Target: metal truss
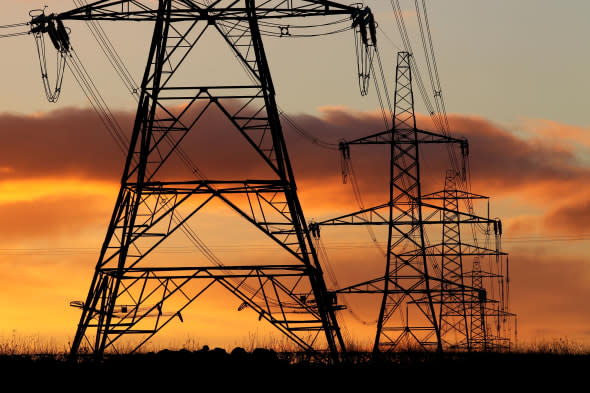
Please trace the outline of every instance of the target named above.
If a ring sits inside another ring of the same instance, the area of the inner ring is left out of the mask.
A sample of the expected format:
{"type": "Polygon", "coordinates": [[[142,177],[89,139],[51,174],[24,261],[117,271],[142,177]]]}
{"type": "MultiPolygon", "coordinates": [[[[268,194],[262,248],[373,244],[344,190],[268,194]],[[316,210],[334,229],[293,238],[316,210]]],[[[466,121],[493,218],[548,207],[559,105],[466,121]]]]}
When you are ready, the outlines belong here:
{"type": "Polygon", "coordinates": [[[478,348],[483,350],[487,350],[489,345],[487,332],[485,315],[486,315],[485,305],[487,298],[483,289],[483,284],[481,266],[478,258],[473,261],[472,280],[472,287],[479,289],[479,303],[469,309],[470,324],[469,337],[470,348],[478,348]]]}
{"type": "MultiPolygon", "coordinates": [[[[423,204],[424,227],[442,227],[441,243],[427,244],[424,248],[430,267],[439,274],[428,276],[431,286],[429,290],[419,286],[411,288],[413,297],[406,300],[406,307],[420,305],[423,310],[432,302],[436,311],[435,315],[439,323],[443,348],[450,349],[483,350],[493,348],[504,348],[509,339],[498,334],[492,336],[491,332],[482,327],[489,318],[504,318],[514,314],[500,311],[504,307],[502,301],[489,298],[483,282],[484,279],[504,280],[502,275],[480,271],[478,258],[487,257],[497,258],[508,255],[497,248],[491,249],[467,242],[461,235],[461,226],[482,225],[487,227],[499,225],[497,221],[488,217],[483,217],[461,211],[459,201],[467,199],[490,199],[485,196],[458,190],[456,182],[458,174],[450,170],[445,180],[445,190],[423,195],[421,199],[431,202],[423,204]],[[464,259],[474,257],[474,266],[472,271],[464,271],[464,259]]],[[[384,204],[347,215],[319,222],[313,225],[340,226],[338,225],[388,225],[385,210],[389,204],[384,204]]],[[[435,332],[430,326],[418,326],[419,335],[412,332],[412,325],[395,327],[399,333],[397,343],[390,349],[395,349],[410,338],[426,349],[431,348],[435,332]]],[[[383,294],[385,277],[379,277],[339,289],[337,293],[350,294],[383,294]]],[[[392,225],[418,225],[416,221],[403,221],[399,215],[392,220],[392,225]]],[[[406,295],[407,289],[398,287],[389,288],[389,292],[401,296],[406,295]]],[[[397,252],[405,258],[416,258],[416,251],[397,252]]],[[[398,280],[406,280],[415,279],[415,275],[398,276],[398,280]]]]}
{"type": "MultiPolygon", "coordinates": [[[[248,0],[158,0],[159,4],[170,3],[172,12],[169,17],[170,22],[189,21],[202,21],[216,23],[228,21],[233,22],[247,22],[253,10],[256,14],[256,20],[316,16],[337,15],[349,16],[360,12],[358,7],[343,5],[333,1],[321,0],[273,0],[259,1],[257,5],[253,0],[250,5],[248,0]]],[[[71,20],[148,21],[157,21],[159,17],[158,8],[154,6],[155,0],[101,0],[60,14],[58,18],[71,20]]]]}
{"type": "Polygon", "coordinates": [[[374,352],[393,350],[409,338],[422,347],[442,347],[439,324],[435,314],[434,300],[432,294],[432,276],[429,271],[424,230],[424,223],[430,219],[441,220],[439,208],[435,207],[435,212],[429,215],[425,214],[425,205],[421,199],[419,146],[422,139],[427,143],[466,143],[464,141],[428,132],[419,131],[416,127],[409,52],[399,52],[397,58],[393,129],[344,143],[340,147],[347,153],[350,145],[386,144],[390,146],[390,190],[389,201],[385,204],[319,223],[317,225],[388,225],[388,240],[385,272],[383,277],[340,290],[345,293],[380,293],[382,297],[374,345],[374,352]],[[418,317],[419,322],[413,325],[408,321],[412,307],[412,318],[418,317]],[[419,301],[423,295],[429,300],[425,304],[419,301]],[[430,338],[432,332],[435,337],[434,342],[430,338]]]}
{"type": "Polygon", "coordinates": [[[448,178],[443,191],[421,195],[419,144],[457,144],[465,155],[468,147],[467,141],[416,129],[409,53],[399,51],[396,73],[394,128],[389,130],[340,144],[344,155],[349,155],[349,145],[390,144],[390,195],[387,203],[319,222],[313,225],[388,225],[388,240],[385,275],[338,289],[338,293],[357,294],[382,294],[382,300],[377,325],[374,347],[374,352],[391,351],[404,345],[441,350],[445,347],[470,346],[470,325],[468,320],[475,305],[480,305],[480,289],[466,282],[461,259],[466,256],[496,256],[500,254],[498,250],[467,243],[460,237],[460,226],[465,224],[496,225],[494,220],[459,210],[459,199],[481,199],[487,197],[458,190],[454,181],[454,174],[448,178]],[[442,226],[442,240],[440,244],[427,244],[425,237],[425,227],[434,225],[442,226]],[[446,336],[458,332],[461,337],[459,343],[449,341],[446,336]]]}
{"type": "MultiPolygon", "coordinates": [[[[469,349],[480,351],[496,351],[509,350],[512,344],[509,324],[516,319],[516,314],[509,311],[509,302],[507,294],[509,282],[504,274],[496,272],[490,272],[482,270],[480,258],[476,257],[473,261],[473,266],[471,271],[465,273],[465,278],[471,280],[471,286],[478,292],[478,301],[466,304],[468,310],[469,330],[470,338],[469,349]],[[488,294],[493,285],[499,287],[499,295],[498,299],[491,298],[488,294]]],[[[507,254],[499,253],[494,264],[497,268],[501,262],[499,256],[507,254]]]]}
{"type": "MultiPolygon", "coordinates": [[[[472,327],[469,317],[476,308],[485,306],[486,300],[483,295],[481,286],[475,286],[476,282],[472,282],[468,287],[464,269],[464,259],[468,257],[493,256],[506,255],[497,248],[493,250],[466,243],[461,234],[461,225],[466,223],[473,224],[462,220],[460,210],[460,200],[489,200],[485,196],[459,190],[458,183],[459,174],[453,170],[449,170],[445,179],[445,185],[444,190],[422,196],[424,200],[437,201],[442,201],[444,207],[441,243],[433,247],[441,251],[435,255],[441,259],[440,270],[441,281],[437,293],[439,308],[439,322],[445,348],[465,348],[470,351],[473,344],[471,335],[472,327]]],[[[482,219],[478,224],[483,224],[489,229],[490,225],[497,226],[497,222],[488,218],[482,219]]]]}
{"type": "Polygon", "coordinates": [[[326,347],[335,359],[339,350],[345,350],[335,313],[336,305],[335,295],[328,292],[297,194],[296,185],[284,140],[275,99],[275,93],[262,41],[259,20],[314,16],[346,15],[351,17],[358,30],[367,35],[369,11],[328,1],[297,0],[233,1],[146,0],[142,1],[98,1],[61,14],[47,16],[59,20],[93,20],[153,21],[154,30],[146,68],[141,85],[140,98],[120,190],[86,301],[74,304],[83,310],[70,354],[75,357],[83,345],[98,358],[107,350],[117,350],[115,343],[128,334],[138,338],[138,348],[175,318],[182,320],[182,311],[214,283],[222,285],[243,302],[241,308],[250,307],[303,349],[309,352],[326,347]],[[158,266],[148,258],[158,246],[179,230],[190,237],[195,234],[186,225],[188,220],[213,201],[220,200],[282,247],[294,260],[293,265],[221,266],[158,266]],[[202,125],[203,116],[214,108],[223,115],[264,163],[267,170],[260,179],[210,180],[201,175],[181,146],[187,134],[202,125]],[[237,85],[189,85],[175,77],[206,31],[213,31],[220,35],[248,74],[250,82],[237,85]],[[195,177],[169,181],[166,177],[166,167],[174,153],[193,170],[195,177]],[[190,212],[181,216],[180,207],[190,212]]]}
{"type": "MultiPolygon", "coordinates": [[[[439,307],[439,320],[444,348],[482,351],[508,349],[510,345],[510,337],[506,332],[507,320],[516,316],[508,311],[508,285],[501,268],[502,258],[508,255],[500,250],[501,224],[497,219],[481,218],[480,222],[466,222],[461,219],[460,200],[490,200],[486,196],[475,194],[458,189],[459,175],[455,170],[449,170],[445,179],[445,188],[441,191],[424,195],[422,200],[441,201],[444,207],[441,243],[428,247],[439,252],[430,252],[428,256],[440,258],[440,281],[434,285],[434,298],[439,307]],[[491,227],[494,227],[495,249],[477,246],[477,238],[472,239],[476,244],[469,244],[461,234],[462,224],[482,224],[487,238],[491,235],[491,227]],[[490,268],[498,272],[486,272],[481,269],[480,259],[487,257],[491,262],[490,268]],[[493,292],[494,287],[499,287],[498,298],[490,297],[488,293],[493,292]],[[466,271],[465,266],[468,260],[472,260],[472,271],[466,271]]],[[[426,299],[421,299],[422,303],[426,303],[426,299]]]]}

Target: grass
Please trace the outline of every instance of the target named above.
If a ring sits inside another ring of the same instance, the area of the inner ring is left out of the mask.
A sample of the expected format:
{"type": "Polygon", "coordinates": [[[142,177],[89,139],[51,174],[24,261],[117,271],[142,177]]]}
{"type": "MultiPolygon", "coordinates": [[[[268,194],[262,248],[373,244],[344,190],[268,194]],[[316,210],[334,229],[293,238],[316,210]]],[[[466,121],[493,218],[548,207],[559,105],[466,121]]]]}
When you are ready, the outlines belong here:
{"type": "Polygon", "coordinates": [[[565,337],[563,338],[556,338],[549,340],[534,341],[523,345],[516,346],[513,352],[524,354],[544,354],[567,355],[590,355],[590,345],[565,337]]]}
{"type": "Polygon", "coordinates": [[[8,334],[0,334],[0,355],[66,355],[69,351],[70,344],[66,342],[58,342],[58,339],[44,337],[39,334],[21,334],[14,331],[8,334]]]}
{"type": "MultiPolygon", "coordinates": [[[[69,353],[70,343],[59,340],[55,338],[41,336],[40,334],[22,334],[15,331],[5,334],[0,333],[0,355],[8,356],[13,355],[47,355],[62,356],[69,353]]],[[[590,355],[590,344],[580,342],[567,337],[538,340],[520,344],[512,349],[511,353],[526,355],[538,354],[543,355],[590,355]]],[[[261,337],[255,333],[249,333],[248,337],[223,349],[229,352],[236,347],[240,347],[251,353],[256,348],[270,348],[279,354],[293,354],[301,351],[298,347],[285,337],[261,337]]],[[[198,338],[188,336],[183,339],[177,339],[164,343],[147,343],[138,353],[158,352],[164,349],[196,351],[202,349],[205,344],[198,338]]],[[[366,357],[362,354],[370,354],[372,349],[358,342],[348,344],[348,351],[356,356],[366,357]]],[[[118,347],[119,353],[128,353],[134,346],[130,344],[123,344],[118,347]]],[[[401,353],[421,352],[410,349],[401,353]]]]}

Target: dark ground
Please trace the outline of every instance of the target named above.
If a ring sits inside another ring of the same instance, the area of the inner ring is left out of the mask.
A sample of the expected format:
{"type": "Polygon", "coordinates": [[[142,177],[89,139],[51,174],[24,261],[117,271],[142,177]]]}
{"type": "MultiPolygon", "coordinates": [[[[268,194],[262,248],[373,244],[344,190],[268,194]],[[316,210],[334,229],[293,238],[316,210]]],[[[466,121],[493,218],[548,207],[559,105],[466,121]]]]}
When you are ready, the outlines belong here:
{"type": "Polygon", "coordinates": [[[379,389],[394,391],[409,387],[416,391],[435,389],[442,391],[548,391],[575,391],[590,392],[590,354],[578,355],[543,353],[447,353],[441,357],[431,353],[397,353],[379,361],[371,360],[370,354],[358,353],[337,365],[307,359],[301,354],[278,354],[271,350],[257,349],[249,353],[238,347],[230,353],[218,348],[211,350],[189,351],[163,351],[155,353],[110,356],[101,361],[81,359],[74,363],[56,355],[0,355],[0,377],[4,386],[18,386],[18,389],[3,390],[0,386],[0,391],[28,391],[34,387],[46,389],[55,388],[81,391],[103,389],[115,391],[161,390],[216,391],[224,391],[238,389],[246,391],[290,391],[303,389],[312,392],[321,390],[364,391],[379,389]]]}

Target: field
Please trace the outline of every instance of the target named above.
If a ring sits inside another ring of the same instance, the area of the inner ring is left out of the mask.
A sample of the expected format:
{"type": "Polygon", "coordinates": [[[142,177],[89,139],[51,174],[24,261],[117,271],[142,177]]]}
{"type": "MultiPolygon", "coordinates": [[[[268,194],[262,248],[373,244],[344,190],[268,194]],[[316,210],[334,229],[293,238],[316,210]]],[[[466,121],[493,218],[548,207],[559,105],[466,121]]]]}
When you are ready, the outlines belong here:
{"type": "Polygon", "coordinates": [[[11,348],[4,344],[0,358],[0,372],[5,382],[16,382],[22,386],[103,388],[111,390],[184,386],[191,386],[193,391],[205,386],[214,386],[223,391],[229,388],[268,390],[290,390],[302,388],[312,391],[329,387],[347,390],[358,387],[368,388],[388,385],[390,390],[403,386],[412,386],[450,390],[483,390],[496,389],[509,390],[515,386],[543,388],[557,384],[563,388],[577,381],[584,381],[590,367],[590,352],[584,347],[564,339],[532,345],[507,353],[480,353],[448,352],[442,355],[420,352],[399,352],[376,359],[367,352],[355,352],[341,359],[340,364],[331,364],[324,358],[311,358],[302,353],[290,352],[276,352],[271,349],[256,348],[248,351],[239,347],[229,351],[219,348],[182,349],[177,351],[165,350],[128,355],[107,355],[101,362],[88,358],[81,358],[74,362],[68,361],[65,352],[19,353],[25,347],[11,348]]]}

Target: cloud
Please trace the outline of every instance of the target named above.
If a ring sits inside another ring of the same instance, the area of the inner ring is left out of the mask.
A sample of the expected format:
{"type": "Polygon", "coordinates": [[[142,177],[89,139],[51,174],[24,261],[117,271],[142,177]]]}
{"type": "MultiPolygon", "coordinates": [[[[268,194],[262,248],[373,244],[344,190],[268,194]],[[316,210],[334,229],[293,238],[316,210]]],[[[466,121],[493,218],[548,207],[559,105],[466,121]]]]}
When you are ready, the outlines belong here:
{"type": "MultiPolygon", "coordinates": [[[[522,136],[480,117],[451,114],[449,118],[455,136],[468,138],[470,145],[470,162],[473,191],[496,198],[511,197],[523,203],[535,205],[544,210],[554,210],[572,199],[586,193],[590,170],[578,157],[572,144],[555,144],[551,138],[545,138],[547,127],[536,133],[529,127],[522,136]]],[[[115,186],[119,182],[125,158],[93,112],[83,109],[68,108],[34,115],[0,114],[0,134],[4,141],[0,149],[0,183],[48,178],[53,179],[77,178],[82,181],[111,183],[115,186]]],[[[356,207],[350,185],[342,185],[338,146],[341,139],[350,140],[383,130],[385,126],[378,110],[361,112],[341,107],[322,107],[319,116],[290,114],[298,129],[283,121],[286,142],[304,207],[314,208],[340,204],[345,213],[356,207]]],[[[181,145],[191,160],[208,178],[221,180],[259,178],[272,176],[263,160],[217,110],[206,112],[198,127],[186,136],[181,145]]],[[[389,155],[387,146],[355,146],[351,147],[352,160],[357,180],[367,206],[385,202],[388,194],[389,155]]],[[[445,172],[450,167],[445,146],[436,145],[421,149],[421,166],[424,193],[443,189],[445,172]]],[[[193,175],[180,159],[173,156],[161,171],[162,179],[190,179],[193,175]]],[[[114,113],[123,129],[130,130],[135,114],[121,111],[114,113]]],[[[583,136],[582,131],[563,125],[565,140],[574,141],[583,136]]],[[[429,116],[417,115],[418,128],[433,129],[429,116]]],[[[538,124],[549,125],[553,134],[559,133],[560,124],[538,120],[538,124]]],[[[569,214],[561,215],[561,220],[576,219],[573,207],[569,214]]],[[[559,228],[570,228],[564,221],[559,228]]]]}
{"type": "MultiPolygon", "coordinates": [[[[3,170],[0,174],[0,180],[50,177],[87,177],[91,179],[113,180],[120,176],[124,157],[117,149],[114,141],[110,139],[96,115],[90,110],[68,108],[46,113],[32,115],[0,114],[0,131],[3,141],[1,151],[0,166],[3,170]]],[[[131,114],[126,112],[115,113],[123,126],[129,126],[133,118],[131,114]]]]}
{"type": "MultiPolygon", "coordinates": [[[[69,108],[33,116],[9,114],[0,115],[0,132],[5,142],[1,148],[2,157],[0,163],[2,178],[40,177],[44,175],[87,175],[92,178],[116,178],[123,165],[123,156],[95,115],[89,110],[69,108]]],[[[588,174],[589,169],[581,164],[572,151],[538,139],[529,140],[517,137],[511,132],[480,117],[457,115],[449,115],[455,136],[468,137],[470,144],[470,161],[474,182],[489,185],[496,191],[510,191],[534,184],[577,180],[588,174]]],[[[308,115],[291,115],[296,123],[310,138],[302,137],[288,122],[283,122],[292,163],[300,169],[296,175],[301,178],[332,176],[338,173],[338,142],[343,139],[349,140],[384,130],[383,122],[377,111],[359,112],[339,107],[323,107],[319,117],[308,115]],[[314,139],[331,143],[330,149],[322,148],[314,139]]],[[[264,168],[263,162],[252,154],[252,150],[220,114],[209,110],[197,127],[181,145],[208,175],[211,171],[226,177],[238,168],[251,175],[264,168]],[[239,162],[241,152],[250,154],[243,164],[239,162]]],[[[387,149],[373,146],[354,146],[352,154],[356,165],[366,169],[388,165],[387,149]],[[369,164],[364,163],[368,157],[375,162],[369,164]]],[[[125,130],[130,129],[135,114],[128,112],[116,112],[116,116],[125,130]]],[[[422,155],[424,161],[445,159],[446,149],[441,148],[422,155]]],[[[419,128],[432,129],[429,117],[417,115],[419,128]]],[[[378,177],[375,173],[369,181],[378,177]]]]}
{"type": "Polygon", "coordinates": [[[576,156],[573,150],[557,146],[550,140],[532,139],[521,138],[501,127],[480,117],[457,115],[450,115],[449,119],[455,134],[468,138],[470,146],[470,160],[473,184],[481,188],[486,187],[482,192],[493,195],[515,192],[521,192],[526,189],[552,188],[558,185],[569,186],[573,183],[586,178],[590,172],[590,168],[584,166],[576,156]]]}
{"type": "Polygon", "coordinates": [[[92,228],[102,231],[106,228],[114,201],[115,193],[112,198],[108,199],[103,196],[91,195],[64,195],[57,197],[47,197],[39,200],[29,201],[20,201],[0,204],[0,214],[3,224],[2,238],[0,244],[9,245],[15,242],[25,241],[29,242],[38,239],[55,239],[67,236],[71,239],[92,228]]]}
{"type": "Polygon", "coordinates": [[[582,198],[576,199],[560,205],[557,207],[549,211],[544,218],[544,225],[549,231],[556,232],[576,233],[577,234],[587,233],[589,229],[588,224],[590,221],[590,196],[587,195],[582,198]]]}
{"type": "Polygon", "coordinates": [[[524,119],[522,122],[523,128],[532,135],[546,140],[550,140],[552,144],[562,145],[566,148],[574,148],[582,145],[587,148],[590,147],[590,127],[585,127],[568,125],[545,119],[524,119]]]}
{"type": "Polygon", "coordinates": [[[587,306],[586,300],[590,294],[588,282],[590,275],[590,269],[584,256],[563,256],[557,257],[542,249],[528,249],[510,256],[511,266],[511,300],[513,311],[518,314],[519,332],[529,337],[534,336],[534,331],[540,327],[558,332],[557,337],[576,335],[587,340],[585,332],[590,321],[590,314],[579,312],[587,306]]]}

